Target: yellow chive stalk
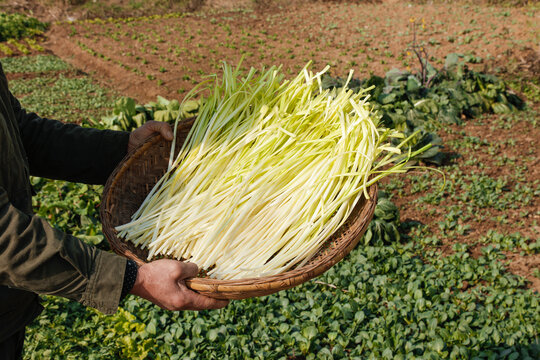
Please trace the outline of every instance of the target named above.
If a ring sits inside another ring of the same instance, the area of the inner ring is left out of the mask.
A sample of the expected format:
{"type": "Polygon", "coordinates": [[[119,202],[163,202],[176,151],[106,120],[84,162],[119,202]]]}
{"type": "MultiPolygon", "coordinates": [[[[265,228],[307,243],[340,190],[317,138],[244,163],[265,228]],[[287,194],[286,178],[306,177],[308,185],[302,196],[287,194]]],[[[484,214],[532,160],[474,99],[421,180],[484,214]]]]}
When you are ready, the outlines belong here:
{"type": "Polygon", "coordinates": [[[237,279],[273,275],[306,263],[320,247],[345,221],[360,198],[367,195],[366,188],[388,174],[405,171],[405,160],[397,164],[390,163],[409,138],[397,146],[391,146],[390,137],[404,138],[399,132],[379,127],[379,117],[371,111],[365,92],[355,93],[346,87],[339,90],[321,90],[321,76],[328,68],[315,74],[309,71],[309,63],[294,80],[284,80],[276,66],[258,73],[253,68],[246,74],[225,64],[223,80],[213,79],[213,85],[207,86],[211,94],[202,107],[179,153],[171,161],[167,172],[150,193],[129,223],[117,227],[120,236],[149,251],[148,259],[164,256],[194,262],[211,277],[219,279],[237,279]]]}

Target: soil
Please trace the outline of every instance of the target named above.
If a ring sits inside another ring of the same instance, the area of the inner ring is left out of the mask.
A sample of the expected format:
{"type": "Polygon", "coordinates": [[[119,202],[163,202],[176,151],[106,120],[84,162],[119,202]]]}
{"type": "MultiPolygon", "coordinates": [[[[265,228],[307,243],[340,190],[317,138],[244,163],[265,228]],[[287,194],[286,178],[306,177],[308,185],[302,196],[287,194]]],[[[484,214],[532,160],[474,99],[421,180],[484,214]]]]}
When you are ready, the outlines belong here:
{"type": "Polygon", "coordinates": [[[534,24],[538,20],[536,12],[527,8],[507,8],[460,3],[415,4],[393,1],[377,3],[289,1],[275,3],[269,11],[248,9],[232,10],[227,6],[208,8],[203,12],[188,13],[180,17],[145,18],[125,24],[117,21],[64,23],[52,26],[46,46],[56,54],[84,71],[93,72],[107,85],[119,90],[143,103],[154,100],[158,94],[168,98],[179,98],[209,74],[220,73],[221,61],[236,64],[244,57],[243,66],[259,68],[263,66],[282,65],[286,75],[296,74],[309,60],[313,61],[312,70],[319,71],[327,64],[332,65],[331,74],[345,77],[352,68],[356,77],[364,78],[372,74],[382,75],[392,68],[417,70],[419,63],[411,49],[415,31],[418,45],[424,47],[432,64],[439,68],[443,66],[445,56],[450,53],[469,54],[473,67],[493,69],[528,61],[531,56],[537,58],[540,31],[534,24]]]}
{"type": "MultiPolygon", "coordinates": [[[[511,179],[516,168],[527,166],[523,177],[518,180],[520,184],[533,184],[540,179],[540,149],[537,144],[540,137],[540,128],[531,121],[520,121],[513,123],[511,127],[504,129],[499,126],[493,126],[498,117],[494,115],[487,115],[477,119],[469,119],[464,126],[452,125],[438,132],[442,139],[447,154],[461,154],[449,161],[458,166],[466,174],[484,174],[493,178],[504,178],[511,179]],[[451,142],[463,138],[464,136],[477,137],[487,142],[482,148],[469,152],[450,146],[451,142]],[[496,157],[503,154],[514,162],[508,165],[500,166],[495,164],[496,157]],[[475,165],[465,166],[466,160],[475,159],[475,165]],[[496,150],[490,153],[487,148],[492,145],[496,150]],[[515,140],[514,144],[507,143],[509,139],[515,140]]],[[[476,257],[481,256],[481,249],[486,244],[480,244],[476,241],[491,229],[506,235],[518,232],[532,241],[538,239],[540,232],[539,196],[535,196],[529,204],[515,209],[498,210],[491,208],[479,208],[475,209],[479,217],[466,220],[470,228],[464,235],[457,235],[451,239],[441,236],[444,240],[441,249],[443,254],[453,253],[452,246],[456,243],[466,243],[471,245],[469,252],[476,257]],[[503,223],[496,219],[506,217],[503,223]],[[523,212],[529,215],[522,216],[523,212]]],[[[427,205],[425,211],[415,205],[415,200],[433,190],[412,194],[410,178],[404,176],[403,196],[394,196],[392,200],[400,210],[401,222],[418,222],[426,225],[433,234],[442,235],[437,225],[445,220],[446,212],[442,206],[458,205],[462,210],[467,205],[461,201],[446,197],[442,200],[441,205],[427,205]]],[[[525,254],[505,252],[507,265],[509,270],[530,280],[529,287],[540,292],[540,279],[533,275],[533,271],[540,268],[540,254],[525,254]]],[[[510,181],[507,186],[516,185],[510,181]]],[[[540,106],[536,106],[536,111],[540,110],[540,106]]],[[[465,221],[458,221],[463,225],[465,221]]]]}

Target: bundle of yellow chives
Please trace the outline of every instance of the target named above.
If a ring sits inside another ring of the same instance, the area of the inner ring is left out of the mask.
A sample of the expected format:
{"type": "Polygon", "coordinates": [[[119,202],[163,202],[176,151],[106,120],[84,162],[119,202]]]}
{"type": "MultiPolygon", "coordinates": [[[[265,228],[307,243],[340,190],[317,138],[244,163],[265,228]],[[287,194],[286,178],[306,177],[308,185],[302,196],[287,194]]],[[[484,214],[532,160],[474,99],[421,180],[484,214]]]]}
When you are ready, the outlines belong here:
{"type": "Polygon", "coordinates": [[[308,261],[324,241],[343,224],[362,195],[367,196],[366,188],[388,174],[403,171],[404,162],[388,167],[394,153],[399,153],[407,138],[398,146],[390,146],[389,137],[404,137],[396,131],[378,128],[378,116],[371,112],[364,93],[354,93],[346,87],[338,91],[322,90],[320,77],[328,68],[317,74],[308,71],[309,63],[295,79],[285,82],[276,67],[260,72],[251,69],[246,76],[225,64],[223,79],[220,83],[215,77],[210,96],[205,102],[180,152],[170,163],[169,170],[157,184],[128,224],[117,227],[121,237],[149,250],[149,257],[164,255],[194,262],[207,271],[210,276],[219,279],[236,279],[277,274],[308,261]]]}

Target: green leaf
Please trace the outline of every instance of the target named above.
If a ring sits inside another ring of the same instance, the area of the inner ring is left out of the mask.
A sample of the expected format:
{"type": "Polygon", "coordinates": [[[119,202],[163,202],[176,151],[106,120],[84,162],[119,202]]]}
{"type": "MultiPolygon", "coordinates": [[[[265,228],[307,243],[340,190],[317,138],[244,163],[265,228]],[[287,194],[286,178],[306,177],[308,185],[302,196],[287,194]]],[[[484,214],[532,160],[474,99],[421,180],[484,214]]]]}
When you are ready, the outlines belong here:
{"type": "Polygon", "coordinates": [[[159,110],[154,112],[154,120],[157,121],[166,122],[174,120],[172,112],[169,110],[159,110]]]}
{"type": "Polygon", "coordinates": [[[127,97],[122,97],[115,102],[113,113],[116,115],[124,114],[130,117],[135,115],[136,114],[136,110],[135,109],[136,105],[135,101],[131,98],[127,97]]]}
{"type": "Polygon", "coordinates": [[[199,110],[200,104],[198,101],[190,100],[191,101],[187,101],[183,104],[182,111],[185,113],[192,114],[197,112],[199,110]]]}
{"type": "Polygon", "coordinates": [[[380,94],[377,100],[382,104],[388,104],[393,102],[396,101],[397,97],[396,93],[391,93],[389,94],[380,94]]]}
{"type": "Polygon", "coordinates": [[[317,358],[320,359],[329,359],[327,360],[334,359],[334,358],[331,351],[327,348],[322,348],[317,354],[317,358]]]}
{"type": "Polygon", "coordinates": [[[388,71],[385,76],[385,85],[388,86],[400,86],[400,82],[407,80],[409,75],[410,75],[410,72],[406,71],[402,71],[394,68],[388,71]]]}
{"type": "Polygon", "coordinates": [[[393,357],[393,353],[391,349],[389,348],[387,348],[383,351],[382,356],[385,359],[392,359],[393,357]]]}
{"type": "Polygon", "coordinates": [[[421,87],[422,85],[418,79],[413,75],[409,75],[407,79],[407,91],[410,92],[414,92],[418,91],[421,87]]]}
{"type": "Polygon", "coordinates": [[[309,326],[302,329],[302,334],[306,339],[311,340],[318,334],[318,331],[316,327],[314,326],[309,326]]]}
{"type": "Polygon", "coordinates": [[[441,338],[437,338],[432,344],[434,350],[440,353],[442,352],[445,346],[444,342],[441,338]]]}
{"type": "Polygon", "coordinates": [[[156,327],[154,322],[150,322],[150,323],[146,325],[146,330],[149,334],[154,335],[156,334],[156,327]]]}
{"type": "Polygon", "coordinates": [[[138,113],[138,114],[132,117],[133,122],[134,122],[136,127],[139,127],[143,125],[146,121],[146,117],[145,113],[138,113]]]}
{"type": "Polygon", "coordinates": [[[445,61],[444,68],[448,71],[454,71],[456,66],[458,66],[459,62],[459,55],[455,53],[451,53],[446,56],[445,61]]]}
{"type": "Polygon", "coordinates": [[[174,111],[178,111],[180,108],[180,104],[177,99],[172,99],[174,100],[171,100],[167,106],[166,105],[167,110],[174,111]]]}
{"type": "Polygon", "coordinates": [[[157,105],[158,109],[162,110],[167,108],[170,103],[170,101],[161,96],[158,95],[157,98],[157,105]]]}
{"type": "Polygon", "coordinates": [[[218,337],[219,333],[217,329],[210,329],[208,332],[208,339],[211,341],[215,341],[218,337]]]}

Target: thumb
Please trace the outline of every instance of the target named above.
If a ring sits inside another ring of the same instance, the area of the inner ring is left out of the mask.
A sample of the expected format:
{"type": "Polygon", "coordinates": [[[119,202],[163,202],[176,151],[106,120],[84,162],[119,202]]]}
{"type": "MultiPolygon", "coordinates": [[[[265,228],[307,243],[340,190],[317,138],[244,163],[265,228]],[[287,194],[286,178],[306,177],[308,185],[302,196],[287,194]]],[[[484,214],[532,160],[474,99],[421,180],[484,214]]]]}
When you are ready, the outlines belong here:
{"type": "Polygon", "coordinates": [[[177,276],[177,280],[182,280],[192,278],[197,276],[199,271],[198,267],[195,263],[189,262],[179,262],[180,266],[180,271],[178,275],[177,276]]]}
{"type": "Polygon", "coordinates": [[[171,129],[171,127],[168,123],[155,121],[150,121],[146,123],[147,125],[148,130],[159,133],[164,138],[170,142],[173,138],[173,133],[171,129]]]}

